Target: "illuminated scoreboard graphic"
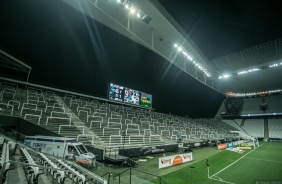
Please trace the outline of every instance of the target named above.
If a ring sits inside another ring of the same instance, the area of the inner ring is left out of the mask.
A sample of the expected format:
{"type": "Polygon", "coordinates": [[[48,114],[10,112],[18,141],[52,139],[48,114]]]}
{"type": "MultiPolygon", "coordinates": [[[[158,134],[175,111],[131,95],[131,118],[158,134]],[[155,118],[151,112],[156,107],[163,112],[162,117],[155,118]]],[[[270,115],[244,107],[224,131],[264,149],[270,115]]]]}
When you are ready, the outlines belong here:
{"type": "Polygon", "coordinates": [[[123,98],[124,87],[122,86],[121,86],[114,84],[111,83],[109,89],[109,98],[110,100],[123,101],[124,96],[123,98]]]}
{"type": "Polygon", "coordinates": [[[152,95],[145,93],[142,92],[141,95],[140,105],[143,106],[151,108],[152,106],[152,95]]]}
{"type": "Polygon", "coordinates": [[[150,108],[152,108],[152,95],[136,90],[119,85],[111,83],[110,82],[109,89],[109,99],[114,101],[118,101],[135,105],[150,108]]]}

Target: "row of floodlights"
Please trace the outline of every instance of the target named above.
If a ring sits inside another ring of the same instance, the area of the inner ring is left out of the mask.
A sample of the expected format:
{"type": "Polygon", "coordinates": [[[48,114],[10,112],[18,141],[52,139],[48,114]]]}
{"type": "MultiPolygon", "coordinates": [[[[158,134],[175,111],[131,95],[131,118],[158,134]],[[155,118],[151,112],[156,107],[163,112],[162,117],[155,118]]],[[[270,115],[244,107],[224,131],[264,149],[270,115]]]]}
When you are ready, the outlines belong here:
{"type": "Polygon", "coordinates": [[[272,90],[259,92],[245,93],[237,93],[231,92],[225,93],[229,96],[235,96],[239,97],[242,96],[240,97],[245,96],[249,96],[260,95],[269,94],[273,93],[282,92],[282,90],[280,89],[276,89],[278,90],[272,90]]]}
{"type": "Polygon", "coordinates": [[[204,67],[200,64],[194,60],[190,53],[189,53],[186,51],[185,51],[183,47],[177,44],[174,45],[174,46],[177,50],[177,51],[182,53],[183,54],[185,58],[191,62],[207,76],[210,77],[212,76],[210,72],[204,67]]]}
{"type": "MultiPolygon", "coordinates": [[[[282,62],[280,63],[275,63],[268,66],[263,66],[259,68],[255,68],[251,69],[238,72],[237,75],[239,75],[255,72],[263,69],[277,67],[280,65],[282,66],[282,62]]],[[[220,76],[219,75],[218,79],[224,79],[228,78],[232,76],[231,74],[224,74],[220,76]]],[[[235,73],[234,75],[236,75],[235,73]]]]}
{"type": "Polygon", "coordinates": [[[145,23],[149,24],[152,19],[142,11],[135,6],[129,1],[127,0],[116,0],[119,4],[123,5],[125,8],[129,10],[130,14],[135,15],[139,18],[143,20],[145,23]]]}

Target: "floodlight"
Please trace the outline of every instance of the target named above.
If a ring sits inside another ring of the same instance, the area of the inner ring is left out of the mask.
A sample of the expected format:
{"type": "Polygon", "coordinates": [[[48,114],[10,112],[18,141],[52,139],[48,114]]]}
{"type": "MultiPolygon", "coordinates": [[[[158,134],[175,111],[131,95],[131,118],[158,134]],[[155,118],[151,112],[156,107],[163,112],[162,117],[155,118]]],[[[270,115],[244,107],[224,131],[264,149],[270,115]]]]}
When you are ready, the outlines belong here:
{"type": "Polygon", "coordinates": [[[187,56],[187,54],[184,50],[182,53],[186,56],[187,56]]]}
{"type": "Polygon", "coordinates": [[[130,6],[127,2],[125,5],[126,10],[127,9],[131,8],[130,7],[130,6]]]}
{"type": "Polygon", "coordinates": [[[137,13],[137,17],[143,19],[145,17],[147,16],[144,14],[145,13],[140,10],[138,10],[137,13]]]}
{"type": "Polygon", "coordinates": [[[117,0],[118,3],[121,3],[121,0],[117,0]]]}
{"type": "Polygon", "coordinates": [[[191,61],[193,61],[193,58],[189,55],[187,55],[187,58],[191,61]]]}
{"type": "Polygon", "coordinates": [[[136,11],[135,7],[133,5],[130,9],[130,13],[134,14],[136,11]]]}
{"type": "Polygon", "coordinates": [[[178,51],[182,51],[183,50],[182,47],[178,47],[178,49],[177,47],[178,51]]]}
{"type": "Polygon", "coordinates": [[[239,75],[249,73],[246,71],[242,71],[240,72],[236,73],[239,75]]]}
{"type": "Polygon", "coordinates": [[[178,46],[178,44],[174,44],[174,47],[177,48],[178,46]]]}
{"type": "Polygon", "coordinates": [[[278,65],[278,63],[274,63],[276,64],[269,65],[269,67],[277,67],[278,65]]]}
{"type": "Polygon", "coordinates": [[[226,74],[225,74],[221,76],[220,75],[218,79],[227,78],[228,78],[232,75],[226,74]]]}

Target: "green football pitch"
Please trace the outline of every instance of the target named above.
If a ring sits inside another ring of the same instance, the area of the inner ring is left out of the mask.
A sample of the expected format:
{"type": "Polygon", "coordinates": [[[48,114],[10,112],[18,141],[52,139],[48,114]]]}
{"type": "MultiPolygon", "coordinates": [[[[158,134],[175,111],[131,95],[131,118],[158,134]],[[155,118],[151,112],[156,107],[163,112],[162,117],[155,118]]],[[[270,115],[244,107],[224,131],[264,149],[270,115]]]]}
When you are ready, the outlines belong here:
{"type": "MultiPolygon", "coordinates": [[[[206,147],[193,150],[193,161],[186,163],[161,169],[158,169],[158,159],[163,155],[153,155],[154,158],[146,160],[148,161],[139,163],[137,169],[160,176],[166,181],[161,183],[173,184],[189,184],[216,183],[257,184],[264,184],[268,183],[275,184],[282,184],[282,143],[278,142],[265,142],[255,149],[249,150],[242,154],[233,152],[227,150],[219,151],[214,148],[206,147]],[[209,163],[209,169],[206,165],[207,158],[209,163]],[[190,168],[191,165],[195,168],[190,168]]],[[[153,183],[160,184],[160,180],[146,174],[133,170],[131,171],[131,183],[144,183],[148,184],[153,183]]],[[[125,184],[129,183],[130,177],[129,170],[121,175],[121,183],[125,184]]],[[[125,168],[116,169],[108,168],[112,175],[113,176],[125,170],[125,168]]],[[[118,183],[118,179],[116,180],[111,180],[110,184],[118,183]]],[[[174,155],[174,153],[169,153],[169,155],[174,155]]]]}
{"type": "MultiPolygon", "coordinates": [[[[282,143],[274,142],[267,142],[262,144],[256,149],[249,150],[242,154],[229,151],[225,150],[218,153],[208,158],[209,162],[209,178],[208,175],[208,168],[206,165],[206,158],[192,165],[196,168],[190,169],[189,166],[170,173],[162,176],[166,182],[170,184],[203,183],[225,183],[248,184],[255,183],[253,184],[266,183],[273,183],[282,184],[282,143]]],[[[154,183],[159,183],[158,181],[154,181],[154,183]]]]}

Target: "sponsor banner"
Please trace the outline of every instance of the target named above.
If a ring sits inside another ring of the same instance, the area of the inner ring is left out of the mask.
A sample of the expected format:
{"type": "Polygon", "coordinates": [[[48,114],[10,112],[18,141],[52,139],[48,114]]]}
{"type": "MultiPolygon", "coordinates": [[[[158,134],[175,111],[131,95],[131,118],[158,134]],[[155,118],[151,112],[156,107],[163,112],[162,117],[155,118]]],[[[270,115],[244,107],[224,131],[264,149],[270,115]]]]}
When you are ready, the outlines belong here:
{"type": "Polygon", "coordinates": [[[227,148],[227,144],[225,143],[223,144],[218,144],[218,150],[222,150],[227,148]]]}
{"type": "Polygon", "coordinates": [[[163,168],[179,164],[187,162],[192,161],[192,152],[189,153],[181,154],[170,156],[159,158],[159,169],[162,168],[163,168]]]}
{"type": "Polygon", "coordinates": [[[150,155],[158,153],[169,152],[173,152],[177,150],[178,148],[178,144],[173,144],[169,145],[157,146],[145,147],[135,148],[123,149],[119,149],[119,155],[125,156],[128,157],[133,157],[146,155],[150,155]]]}
{"type": "Polygon", "coordinates": [[[282,142],[282,139],[269,139],[270,142],[282,142]]]}
{"type": "Polygon", "coordinates": [[[189,147],[191,148],[200,147],[207,146],[208,145],[208,141],[204,141],[200,142],[196,142],[190,143],[192,142],[188,143],[183,143],[184,148],[185,147],[189,147]]]}
{"type": "Polygon", "coordinates": [[[225,150],[227,150],[239,153],[243,153],[244,151],[244,150],[236,148],[228,148],[225,150]]]}
{"type": "Polygon", "coordinates": [[[227,147],[232,147],[233,145],[233,143],[231,142],[229,143],[227,143],[227,147]]]}

